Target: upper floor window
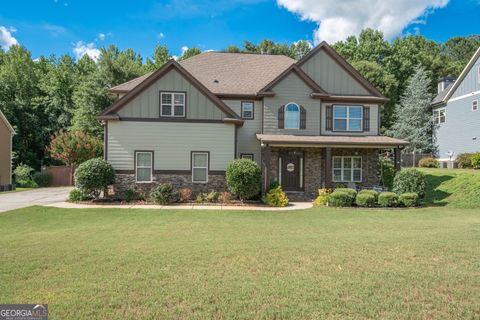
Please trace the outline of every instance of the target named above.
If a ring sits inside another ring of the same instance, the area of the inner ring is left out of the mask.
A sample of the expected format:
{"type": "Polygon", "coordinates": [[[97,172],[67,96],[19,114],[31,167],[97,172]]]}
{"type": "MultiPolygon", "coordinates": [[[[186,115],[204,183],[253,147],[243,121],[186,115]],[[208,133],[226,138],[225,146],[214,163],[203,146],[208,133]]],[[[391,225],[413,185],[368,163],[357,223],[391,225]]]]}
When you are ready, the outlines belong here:
{"type": "Polygon", "coordinates": [[[436,124],[445,123],[446,121],[446,109],[444,108],[442,109],[435,110],[433,111],[434,123],[436,124]]]}
{"type": "Polygon", "coordinates": [[[285,111],[284,128],[287,129],[299,129],[300,127],[300,108],[297,104],[293,103],[290,103],[285,106],[285,111]]]}
{"type": "Polygon", "coordinates": [[[254,102],[248,101],[242,101],[241,104],[241,114],[243,119],[253,119],[254,117],[254,102]]]}
{"type": "Polygon", "coordinates": [[[345,106],[337,105],[333,107],[333,131],[362,131],[363,113],[363,106],[345,106]]]}
{"type": "Polygon", "coordinates": [[[186,94],[182,92],[161,92],[160,103],[160,113],[161,117],[185,117],[185,108],[186,104],[185,102],[186,98],[186,94]]]}
{"type": "Polygon", "coordinates": [[[478,100],[473,100],[472,103],[472,111],[477,111],[478,109],[478,100]]]}

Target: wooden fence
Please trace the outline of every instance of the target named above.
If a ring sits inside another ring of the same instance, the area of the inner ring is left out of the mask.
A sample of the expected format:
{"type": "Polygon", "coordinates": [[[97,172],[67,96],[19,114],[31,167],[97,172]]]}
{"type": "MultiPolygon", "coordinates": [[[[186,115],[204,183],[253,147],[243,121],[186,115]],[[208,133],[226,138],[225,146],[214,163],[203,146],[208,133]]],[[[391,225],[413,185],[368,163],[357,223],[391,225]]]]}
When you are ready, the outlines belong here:
{"type": "Polygon", "coordinates": [[[52,167],[47,167],[45,168],[46,172],[50,173],[51,177],[51,179],[50,186],[54,187],[63,186],[73,186],[74,184],[74,179],[73,175],[75,170],[74,166],[50,166],[52,167]]]}
{"type": "Polygon", "coordinates": [[[402,152],[401,159],[401,163],[402,167],[418,167],[418,163],[420,159],[427,157],[432,157],[432,153],[421,153],[411,154],[413,153],[403,154],[402,152]]]}

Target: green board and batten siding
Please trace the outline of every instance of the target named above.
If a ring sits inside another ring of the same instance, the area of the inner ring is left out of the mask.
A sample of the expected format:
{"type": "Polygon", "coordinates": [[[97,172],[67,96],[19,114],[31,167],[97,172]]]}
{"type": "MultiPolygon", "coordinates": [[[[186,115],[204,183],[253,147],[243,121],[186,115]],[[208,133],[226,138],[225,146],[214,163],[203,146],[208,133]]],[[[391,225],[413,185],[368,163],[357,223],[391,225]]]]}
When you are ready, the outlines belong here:
{"type": "Polygon", "coordinates": [[[301,65],[301,69],[306,73],[322,88],[331,94],[340,95],[370,95],[370,93],[361,85],[324,51],[319,51],[307,61],[301,65]]]}
{"type": "Polygon", "coordinates": [[[225,170],[229,162],[234,158],[235,138],[235,125],[219,123],[186,123],[182,124],[173,122],[146,122],[124,121],[108,121],[108,160],[116,170],[134,170],[134,150],[149,150],[154,151],[154,170],[190,170],[190,151],[210,151],[210,170],[225,170]]]}
{"type": "MultiPolygon", "coordinates": [[[[261,158],[261,151],[260,142],[257,140],[256,135],[257,133],[261,133],[262,127],[262,101],[254,101],[254,119],[245,119],[243,126],[237,128],[237,157],[239,158],[241,154],[254,154],[254,159],[259,165],[261,158]]],[[[224,100],[223,102],[231,108],[235,112],[239,115],[241,115],[241,100],[224,100]]]]}
{"type": "Polygon", "coordinates": [[[271,90],[276,94],[272,97],[264,97],[264,129],[263,133],[268,134],[284,134],[307,135],[320,135],[320,100],[309,98],[312,91],[295,73],[290,73],[271,90]],[[294,102],[303,107],[306,111],[306,130],[288,129],[278,129],[278,108],[290,102],[294,102]]]}
{"type": "Polygon", "coordinates": [[[179,91],[186,92],[186,119],[198,119],[221,120],[225,119],[225,114],[216,106],[202,93],[179,73],[175,70],[171,70],[160,79],[131,101],[118,111],[119,116],[125,118],[158,118],[160,106],[160,91],[179,91]]]}

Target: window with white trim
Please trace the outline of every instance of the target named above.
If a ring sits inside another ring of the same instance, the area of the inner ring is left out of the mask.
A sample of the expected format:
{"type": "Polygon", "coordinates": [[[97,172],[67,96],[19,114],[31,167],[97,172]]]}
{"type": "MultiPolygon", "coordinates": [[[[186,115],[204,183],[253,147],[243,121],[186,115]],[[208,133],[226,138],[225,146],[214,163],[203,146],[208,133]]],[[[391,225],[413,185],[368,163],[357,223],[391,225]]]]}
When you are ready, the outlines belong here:
{"type": "Polygon", "coordinates": [[[241,155],[240,153],[240,158],[243,159],[255,160],[254,159],[254,154],[252,154],[242,153],[241,155]]]}
{"type": "Polygon", "coordinates": [[[363,123],[363,106],[352,106],[335,105],[333,108],[333,131],[362,131],[363,123]]]}
{"type": "Polygon", "coordinates": [[[332,157],[333,167],[332,174],[332,178],[334,182],[362,182],[362,158],[359,156],[349,157],[351,156],[336,156],[332,157]]]}
{"type": "Polygon", "coordinates": [[[433,111],[433,116],[435,125],[436,124],[445,123],[446,121],[446,109],[444,108],[440,109],[438,109],[433,111]]]}
{"type": "Polygon", "coordinates": [[[136,151],[135,154],[135,172],[136,182],[145,183],[152,182],[153,160],[153,152],[149,151],[136,151]]]}
{"type": "Polygon", "coordinates": [[[181,92],[161,92],[160,97],[160,111],[161,117],[185,117],[185,93],[181,92]]]}
{"type": "Polygon", "coordinates": [[[478,109],[478,100],[473,100],[472,103],[472,111],[477,111],[478,109]]]}
{"type": "Polygon", "coordinates": [[[209,156],[208,152],[192,152],[192,182],[197,183],[207,183],[208,181],[208,172],[209,156]]]}
{"type": "Polygon", "coordinates": [[[241,108],[242,118],[245,119],[254,119],[254,103],[250,101],[242,101],[241,104],[241,108]]]}
{"type": "Polygon", "coordinates": [[[284,115],[284,129],[299,129],[300,127],[300,107],[295,103],[290,103],[285,106],[284,115]]]}

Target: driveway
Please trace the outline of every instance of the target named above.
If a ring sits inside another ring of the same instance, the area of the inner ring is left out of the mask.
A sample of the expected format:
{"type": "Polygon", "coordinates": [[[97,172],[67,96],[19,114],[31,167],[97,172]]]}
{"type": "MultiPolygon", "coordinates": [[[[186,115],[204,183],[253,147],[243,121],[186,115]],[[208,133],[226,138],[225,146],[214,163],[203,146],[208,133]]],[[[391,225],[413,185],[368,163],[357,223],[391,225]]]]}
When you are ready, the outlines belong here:
{"type": "Polygon", "coordinates": [[[3,212],[15,209],[22,208],[35,205],[42,205],[64,201],[67,199],[68,194],[72,187],[56,187],[52,188],[42,188],[26,191],[22,191],[10,193],[0,194],[0,212],[3,212]]]}

